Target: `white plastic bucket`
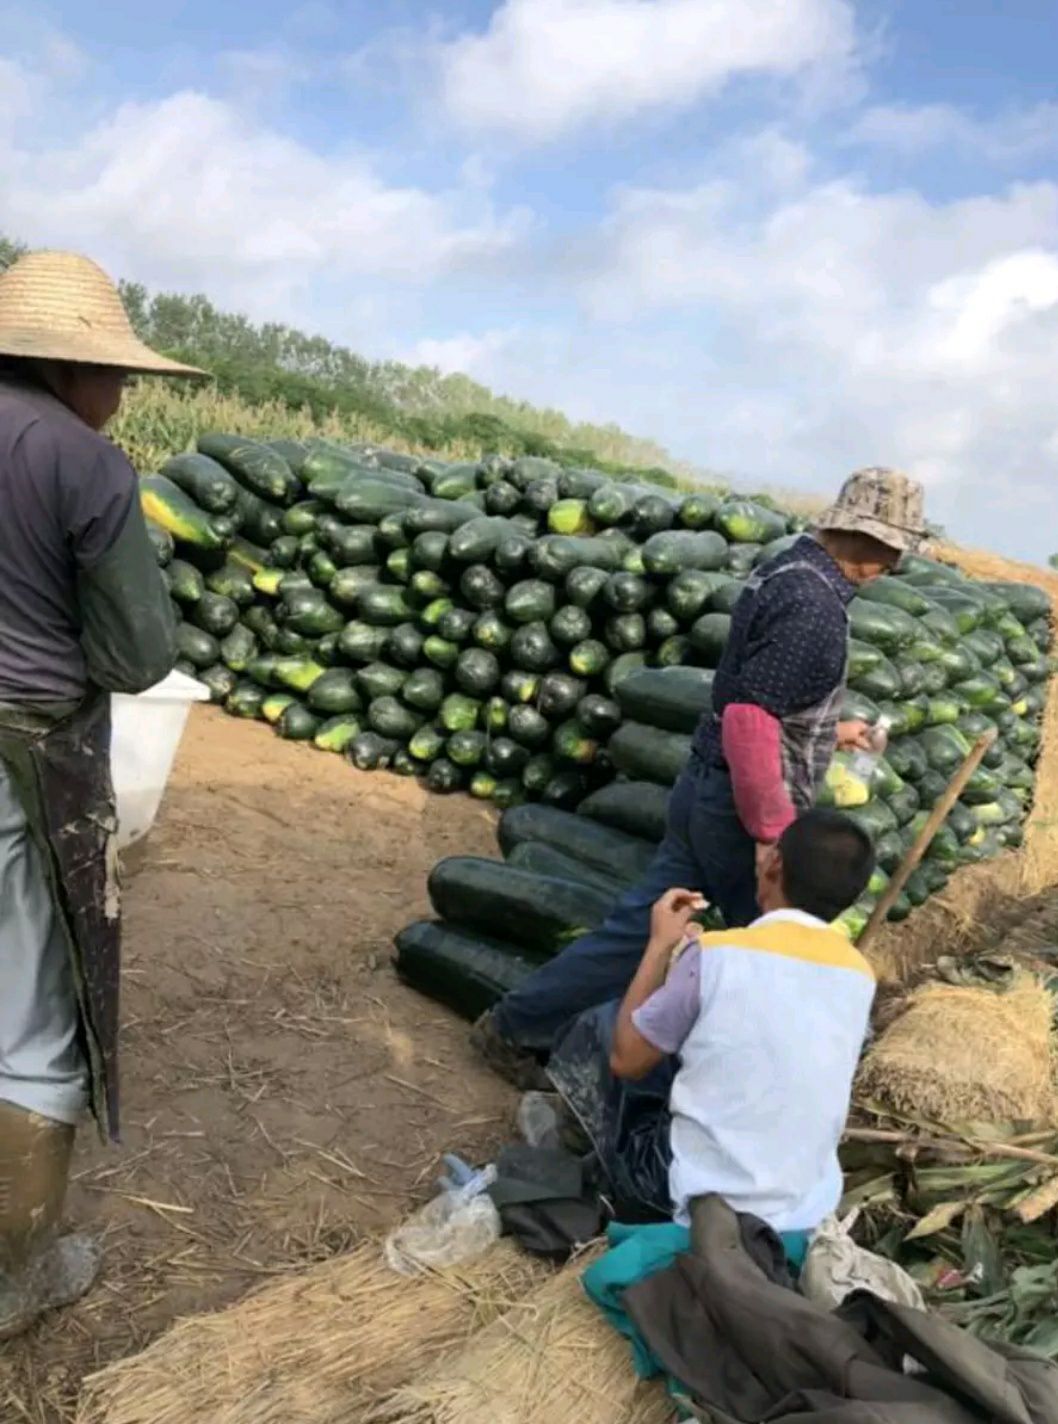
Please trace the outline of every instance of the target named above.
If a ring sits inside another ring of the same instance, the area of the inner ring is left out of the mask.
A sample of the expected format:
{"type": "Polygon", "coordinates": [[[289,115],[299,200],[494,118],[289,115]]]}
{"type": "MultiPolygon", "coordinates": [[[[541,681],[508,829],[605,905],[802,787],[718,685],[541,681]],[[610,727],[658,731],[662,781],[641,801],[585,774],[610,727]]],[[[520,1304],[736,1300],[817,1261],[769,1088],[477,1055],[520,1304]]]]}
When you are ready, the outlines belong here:
{"type": "Polygon", "coordinates": [[[164,680],[137,695],[113,694],[111,700],[111,765],[118,823],[117,846],[121,850],[148,834],[154,823],[192,703],[209,700],[209,691],[202,683],[174,670],[164,680]]]}

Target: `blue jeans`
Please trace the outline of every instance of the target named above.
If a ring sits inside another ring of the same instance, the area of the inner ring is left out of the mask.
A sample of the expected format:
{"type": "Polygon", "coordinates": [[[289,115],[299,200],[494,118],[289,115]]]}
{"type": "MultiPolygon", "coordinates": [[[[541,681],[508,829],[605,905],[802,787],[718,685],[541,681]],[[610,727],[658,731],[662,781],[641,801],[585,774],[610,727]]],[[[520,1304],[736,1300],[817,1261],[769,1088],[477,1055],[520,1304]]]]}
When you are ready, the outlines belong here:
{"type": "Polygon", "coordinates": [[[502,999],[494,1011],[498,1033],[516,1046],[548,1053],[560,1029],[572,1018],[592,1007],[622,998],[637,969],[648,940],[651,908],[669,888],[682,887],[698,891],[719,909],[728,927],[745,926],[757,918],[755,863],[755,843],[737,817],[729,775],[721,768],[708,768],[693,754],[670,796],[666,833],[644,877],[621,898],[601,927],[571,944],[502,999]]]}
{"type": "Polygon", "coordinates": [[[590,1139],[606,1182],[606,1189],[618,1221],[637,1222],[672,1219],[672,1203],[669,1190],[670,1142],[670,1092],[678,1060],[666,1057],[644,1078],[634,1082],[618,1080],[611,1072],[609,1063],[619,1003],[611,1002],[584,1012],[559,1034],[548,1062],[548,1075],[590,1139]]]}

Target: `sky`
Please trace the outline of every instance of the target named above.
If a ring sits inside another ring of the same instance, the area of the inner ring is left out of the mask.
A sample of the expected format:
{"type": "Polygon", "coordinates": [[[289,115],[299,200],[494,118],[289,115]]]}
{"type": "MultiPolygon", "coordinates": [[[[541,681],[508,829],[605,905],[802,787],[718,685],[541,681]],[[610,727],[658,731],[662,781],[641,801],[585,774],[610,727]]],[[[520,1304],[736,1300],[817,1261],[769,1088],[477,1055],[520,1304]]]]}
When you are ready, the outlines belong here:
{"type": "Polygon", "coordinates": [[[748,486],[831,492],[854,467],[892,464],[924,480],[929,514],[963,542],[1038,561],[1058,548],[1058,7],[1053,0],[459,0],[182,0],[45,1],[30,14],[0,3],[0,234],[88,252],[114,273],[166,290],[204,291],[219,305],[323,334],[364,354],[463,371],[497,390],[658,440],[679,458],[748,486]]]}

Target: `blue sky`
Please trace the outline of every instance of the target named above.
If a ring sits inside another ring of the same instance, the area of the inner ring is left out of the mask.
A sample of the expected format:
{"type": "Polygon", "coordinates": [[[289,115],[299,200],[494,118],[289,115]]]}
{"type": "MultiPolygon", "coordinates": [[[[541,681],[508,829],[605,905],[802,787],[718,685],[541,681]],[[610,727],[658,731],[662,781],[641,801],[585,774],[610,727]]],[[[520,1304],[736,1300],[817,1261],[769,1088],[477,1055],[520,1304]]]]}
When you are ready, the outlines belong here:
{"type": "Polygon", "coordinates": [[[1056,550],[1058,288],[1058,9],[1052,0],[985,5],[932,0],[460,0],[447,4],[346,0],[111,3],[94,11],[65,0],[25,16],[0,3],[0,229],[35,243],[82,248],[117,272],[159,287],[206,291],[219,303],[320,331],[365,353],[458,368],[500,390],[658,439],[678,457],[744,482],[827,491],[857,464],[899,464],[925,479],[930,510],[963,540],[1037,560],[1056,550]]]}

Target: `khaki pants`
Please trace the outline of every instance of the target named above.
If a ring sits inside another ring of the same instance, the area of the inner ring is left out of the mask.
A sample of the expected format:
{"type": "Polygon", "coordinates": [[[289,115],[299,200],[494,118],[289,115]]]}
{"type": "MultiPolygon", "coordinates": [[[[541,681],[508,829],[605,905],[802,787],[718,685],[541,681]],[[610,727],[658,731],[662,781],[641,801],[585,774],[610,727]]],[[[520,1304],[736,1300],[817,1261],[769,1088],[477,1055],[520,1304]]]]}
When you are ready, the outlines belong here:
{"type": "Polygon", "coordinates": [[[62,1123],[77,1124],[88,1105],[88,1073],[79,1038],[79,1014],[65,937],[54,911],[39,850],[30,837],[22,808],[6,770],[0,763],[0,1099],[62,1123]]]}

